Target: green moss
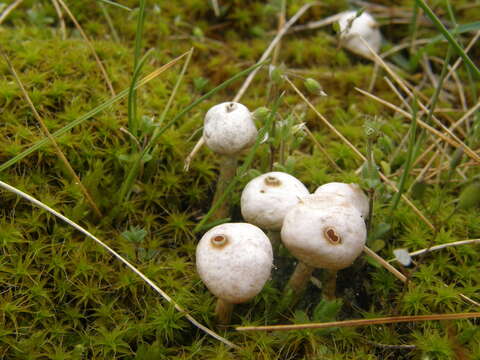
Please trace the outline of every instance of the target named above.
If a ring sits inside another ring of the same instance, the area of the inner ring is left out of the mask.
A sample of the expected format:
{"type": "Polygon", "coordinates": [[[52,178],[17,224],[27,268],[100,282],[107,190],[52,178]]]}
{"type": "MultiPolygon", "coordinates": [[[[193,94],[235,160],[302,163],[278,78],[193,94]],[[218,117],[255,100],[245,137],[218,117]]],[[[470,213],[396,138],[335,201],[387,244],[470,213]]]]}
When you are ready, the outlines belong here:
{"type": "MultiPolygon", "coordinates": [[[[9,359],[151,358],[160,359],[248,359],[252,358],[315,359],[454,358],[460,347],[475,358],[480,352],[475,322],[421,323],[398,326],[337,329],[326,334],[313,331],[266,333],[220,332],[242,347],[235,352],[194,328],[180,313],[161,299],[132,272],[91,241],[44,212],[32,207],[12,194],[2,192],[0,284],[2,288],[0,354],[9,359]],[[375,347],[371,342],[388,344],[413,343],[418,349],[403,352],[375,347]]],[[[119,128],[127,126],[126,101],[120,101],[60,137],[57,142],[104,215],[98,219],[50,144],[0,173],[0,178],[31,194],[90,230],[135,264],[201,322],[213,328],[214,299],[195,273],[195,247],[200,235],[192,230],[209,208],[218,172],[218,157],[203,148],[185,174],[182,163],[196,141],[205,111],[213,104],[233,98],[242,81],[237,82],[191,111],[159,138],[154,152],[136,179],[130,199],[124,202],[117,196],[135,151],[130,138],[119,128]],[[146,233],[137,242],[121,235],[133,227],[146,233]]],[[[256,61],[272,39],[268,32],[276,27],[277,2],[220,2],[223,14],[217,19],[208,1],[191,0],[160,5],[148,2],[143,49],[155,48],[143,72],[144,76],[194,46],[194,56],[165,121],[203,94],[256,61]]],[[[67,39],[62,41],[57,16],[50,2],[25,1],[8,18],[0,34],[0,39],[35,105],[52,132],[88,112],[111,96],[93,55],[66,15],[67,39]]],[[[317,79],[329,97],[308,96],[316,108],[365,155],[364,120],[378,117],[384,138],[376,143],[375,158],[390,166],[390,180],[397,183],[406,148],[398,148],[410,122],[355,91],[354,87],[368,89],[374,69],[371,63],[338,48],[332,27],[285,36],[281,44],[278,61],[285,64],[289,78],[300,86],[303,76],[317,79]]],[[[477,300],[479,285],[476,247],[467,245],[428,254],[412,272],[412,283],[405,289],[390,273],[362,259],[340,273],[339,294],[345,301],[336,319],[412,314],[475,311],[474,307],[457,299],[460,292],[477,300]]],[[[387,211],[393,192],[383,185],[377,189],[374,224],[388,223],[391,229],[382,236],[381,256],[391,258],[393,249],[406,248],[411,251],[437,244],[480,236],[477,210],[458,211],[448,219],[466,182],[456,175],[451,183],[429,184],[424,196],[414,203],[436,225],[434,234],[404,202],[391,214],[387,211]]],[[[359,157],[320,121],[285,83],[278,90],[285,91],[278,113],[278,121],[293,116],[295,125],[304,121],[340,169],[340,173],[304,133],[290,139],[284,163],[274,165],[299,177],[311,191],[329,181],[363,182],[356,170],[363,164],[359,157]]],[[[72,2],[68,4],[92,41],[117,93],[130,86],[138,1],[121,2],[135,10],[130,12],[105,4],[121,41],[115,42],[98,3],[72,2]]],[[[253,301],[238,306],[233,317],[236,324],[263,324],[314,321],[315,306],[320,302],[321,292],[312,285],[296,307],[279,315],[276,309],[284,282],[275,278],[280,270],[286,279],[294,261],[285,251],[278,255],[274,278],[253,301]]],[[[7,161],[44,137],[3,60],[0,64],[0,103],[2,111],[0,138],[0,162],[7,161]]],[[[166,105],[180,70],[178,64],[138,91],[139,115],[158,120],[166,105]]],[[[268,72],[261,70],[242,99],[251,110],[272,104],[268,72]]],[[[233,194],[233,221],[241,221],[239,199],[242,186],[259,171],[269,170],[269,148],[263,144],[233,194]]],[[[317,20],[348,8],[345,1],[328,1],[308,11],[299,23],[317,20]]],[[[373,93],[395,104],[401,104],[379,75],[373,93]]],[[[465,10],[466,1],[460,1],[456,14],[461,23],[475,20],[476,9],[465,10]]],[[[385,36],[395,44],[408,34],[408,25],[399,25],[385,36]]],[[[445,44],[436,43],[425,54],[445,57],[445,44]]],[[[288,1],[288,13],[291,17],[306,1],[288,1]]],[[[424,76],[420,66],[414,74],[401,73],[414,84],[424,76]]],[[[468,84],[467,72],[461,68],[458,73],[463,83],[468,84]]],[[[441,102],[440,107],[458,107],[457,101],[441,102]]],[[[434,36],[434,32],[425,26],[419,36],[434,36]]],[[[428,82],[422,93],[429,97],[434,89],[428,82]]],[[[476,175],[473,168],[463,168],[468,179],[476,175]]],[[[473,103],[471,92],[466,86],[469,103],[473,103]]],[[[270,140],[278,146],[279,137],[270,140]]],[[[147,137],[138,139],[142,146],[147,137]]]]}

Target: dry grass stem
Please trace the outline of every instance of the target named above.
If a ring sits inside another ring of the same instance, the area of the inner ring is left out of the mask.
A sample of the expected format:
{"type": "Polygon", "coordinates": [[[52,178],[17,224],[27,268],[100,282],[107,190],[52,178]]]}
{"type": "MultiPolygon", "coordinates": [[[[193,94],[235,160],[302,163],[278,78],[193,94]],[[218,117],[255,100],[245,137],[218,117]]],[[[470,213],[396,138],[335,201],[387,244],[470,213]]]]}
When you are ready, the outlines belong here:
{"type": "MultiPolygon", "coordinates": [[[[282,0],[281,3],[281,7],[280,11],[278,15],[278,22],[277,33],[280,32],[285,25],[286,21],[286,5],[287,0],[282,0]]],[[[277,61],[279,56],[281,45],[281,39],[280,39],[274,49],[272,59],[272,65],[278,64],[277,63],[277,61]]]]}
{"type": "MultiPolygon", "coordinates": [[[[334,132],[343,142],[347,144],[362,161],[367,161],[364,155],[349,141],[320,113],[318,111],[296,86],[287,78],[285,78],[286,80],[294,90],[300,97],[314,112],[332,132],[334,132]]],[[[401,197],[413,210],[433,231],[436,228],[433,225],[413,203],[402,193],[401,197]]],[[[398,192],[398,189],[383,173],[379,172],[381,179],[396,192],[398,192]]]]}
{"type": "Polygon", "coordinates": [[[307,23],[307,24],[295,26],[291,28],[288,32],[288,33],[292,33],[307,30],[311,30],[316,29],[330,25],[336,22],[342,17],[342,13],[338,13],[320,20],[307,23]]]}
{"type": "Polygon", "coordinates": [[[203,325],[190,315],[188,313],[184,308],[179,305],[166,293],[151,280],[133,265],[113,249],[82,227],[35,198],[8,184],[0,181],[0,186],[8,191],[12,192],[21,197],[29,201],[35,205],[47,211],[82,233],[94,241],[105,249],[125,265],[136,274],[168,302],[174,306],[176,310],[183,314],[192,324],[214,338],[233,348],[237,348],[239,347],[203,325]]]}
{"type": "Polygon", "coordinates": [[[5,9],[0,15],[0,24],[2,24],[11,12],[23,2],[23,0],[16,0],[5,9]]]}
{"type": "MultiPolygon", "coordinates": [[[[449,135],[450,135],[455,139],[451,139],[438,130],[427,124],[423,120],[417,119],[418,124],[429,132],[434,135],[456,148],[461,148],[466,152],[464,153],[474,160],[480,163],[480,156],[460,140],[449,131],[449,135]]],[[[412,115],[395,105],[366,91],[359,88],[355,87],[355,90],[372,99],[398,112],[409,119],[412,119],[412,115]]]]}
{"type": "MultiPolygon", "coordinates": [[[[396,74],[370,46],[362,37],[359,37],[364,45],[368,48],[373,56],[374,60],[380,64],[384,69],[397,83],[409,96],[414,96],[410,90],[403,80],[396,74]]],[[[455,143],[457,143],[456,147],[462,147],[466,153],[474,159],[480,162],[480,156],[477,154],[465,144],[455,135],[440,121],[433,115],[432,118],[436,124],[442,128],[449,136],[451,136],[455,143]]],[[[440,132],[429,125],[420,120],[418,120],[419,125],[426,128],[428,131],[435,132],[436,135],[444,139],[448,138],[440,132]]],[[[418,104],[422,110],[427,114],[430,110],[420,101],[418,101],[418,104]]],[[[451,146],[455,146],[452,142],[451,146]]]]}
{"type": "MultiPolygon", "coordinates": [[[[266,60],[274,49],[281,39],[292,25],[312,6],[319,4],[318,2],[310,2],[301,7],[294,16],[292,16],[275,37],[257,62],[258,64],[266,60]]],[[[258,68],[251,72],[247,77],[234,98],[233,101],[238,102],[244,94],[248,88],[250,84],[260,68],[258,68]]]]}
{"type": "Polygon", "coordinates": [[[366,254],[374,259],[379,263],[387,270],[393,274],[396,278],[405,283],[407,281],[407,277],[390,264],[389,262],[384,259],[375,252],[366,246],[364,246],[364,250],[365,254],[366,254]]]}
{"type": "Polygon", "coordinates": [[[60,31],[62,36],[62,40],[64,40],[67,38],[67,34],[65,21],[63,15],[63,13],[61,9],[59,4],[58,4],[57,0],[51,0],[57,14],[59,21],[60,27],[60,31]]]}
{"type": "MultiPolygon", "coordinates": [[[[467,239],[469,240],[464,240],[433,246],[429,248],[419,250],[409,253],[410,256],[414,257],[428,252],[435,251],[451,247],[470,244],[480,244],[480,239],[467,239]]],[[[392,261],[394,260],[389,260],[392,261]]]]}
{"type": "Polygon", "coordinates": [[[98,65],[107,85],[112,96],[115,96],[115,92],[107,72],[96,51],[92,44],[91,40],[89,38],[83,30],[81,26],[73,14],[63,0],[57,0],[71,19],[77,29],[81,35],[84,39],[87,45],[90,49],[98,65]]]}
{"type": "MultiPolygon", "coordinates": [[[[476,32],[474,36],[467,45],[465,49],[464,48],[465,53],[468,53],[473,47],[480,37],[480,30],[476,32]]],[[[446,79],[447,79],[455,72],[458,67],[462,62],[462,58],[460,57],[459,57],[450,69],[445,78],[446,79]]]]}
{"type": "Polygon", "coordinates": [[[476,318],[480,318],[480,312],[473,312],[469,313],[439,314],[426,315],[404,316],[385,317],[370,319],[363,319],[340,321],[321,323],[294,324],[290,325],[251,326],[236,327],[236,331],[281,331],[294,330],[317,329],[322,329],[336,327],[350,327],[363,326],[378,325],[398,323],[429,321],[456,320],[476,318]]]}
{"type": "Polygon", "coordinates": [[[334,168],[341,173],[343,171],[336,163],[331,157],[328,153],[325,148],[324,149],[306,125],[304,125],[304,129],[307,134],[311,139],[315,145],[324,155],[334,168]]]}
{"type": "Polygon", "coordinates": [[[84,195],[87,201],[90,205],[98,217],[102,217],[102,214],[95,202],[88,191],[83,184],[53,136],[51,134],[42,118],[36,109],[21,80],[13,65],[7,55],[0,49],[0,53],[7,63],[8,66],[18,85],[35,118],[39,123],[41,128],[45,135],[49,138],[53,145],[57,154],[74,180],[75,184],[77,184],[84,195]]]}
{"type": "Polygon", "coordinates": [[[219,5],[218,0],[211,0],[212,6],[212,7],[214,11],[215,16],[218,17],[220,16],[220,9],[219,5]]]}

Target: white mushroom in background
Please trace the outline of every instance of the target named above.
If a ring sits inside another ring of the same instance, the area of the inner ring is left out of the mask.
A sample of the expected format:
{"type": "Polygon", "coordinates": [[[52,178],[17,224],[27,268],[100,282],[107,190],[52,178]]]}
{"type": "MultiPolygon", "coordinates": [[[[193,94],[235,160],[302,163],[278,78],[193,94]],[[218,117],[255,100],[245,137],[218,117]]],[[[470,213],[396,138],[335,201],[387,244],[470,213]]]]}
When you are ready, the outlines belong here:
{"type": "MultiPolygon", "coordinates": [[[[220,167],[220,172],[214,197],[212,203],[215,204],[226,189],[229,183],[236,173],[238,155],[244,150],[252,146],[255,142],[258,134],[253,118],[252,113],[242,104],[235,102],[225,102],[214,106],[208,110],[204,118],[203,138],[207,146],[214,152],[221,156],[220,167]]],[[[213,221],[229,217],[229,203],[226,199],[212,216],[213,221]]]]}
{"type": "Polygon", "coordinates": [[[360,213],[363,219],[367,219],[369,212],[369,200],[367,196],[363,191],[359,185],[354,183],[349,183],[351,184],[336,182],[332,182],[323,185],[317,188],[314,193],[316,195],[320,195],[330,193],[337,194],[342,196],[346,198],[348,202],[352,204],[360,213]]]}
{"type": "Polygon", "coordinates": [[[296,269],[289,282],[288,286],[296,293],[300,293],[306,285],[314,268],[328,269],[332,274],[324,289],[325,298],[335,298],[336,271],[351,265],[358,256],[362,253],[366,240],[367,233],[365,223],[357,209],[348,203],[341,203],[335,200],[330,206],[326,206],[320,195],[309,195],[290,210],[285,217],[281,232],[281,240],[287,248],[299,261],[296,269]]]}
{"type": "Polygon", "coordinates": [[[200,277],[207,287],[218,299],[215,313],[219,324],[228,324],[230,320],[233,304],[245,302],[257,295],[262,289],[265,283],[269,279],[273,263],[273,253],[270,241],[261,229],[253,225],[245,223],[226,223],[215,227],[206,232],[197,246],[196,253],[196,266],[200,277]]]}
{"type": "Polygon", "coordinates": [[[372,58],[372,54],[368,48],[360,39],[361,36],[375,52],[378,53],[381,46],[382,38],[378,24],[372,16],[365,11],[358,16],[358,11],[352,10],[340,14],[340,18],[338,22],[340,30],[340,37],[342,45],[349,50],[361,56],[368,58],[372,58]]]}
{"type": "Polygon", "coordinates": [[[241,197],[241,212],[244,220],[258,226],[263,229],[273,231],[280,231],[282,226],[283,220],[287,212],[302,198],[310,194],[308,190],[303,183],[293,176],[283,172],[270,172],[261,175],[251,180],[244,188],[241,197]]]}

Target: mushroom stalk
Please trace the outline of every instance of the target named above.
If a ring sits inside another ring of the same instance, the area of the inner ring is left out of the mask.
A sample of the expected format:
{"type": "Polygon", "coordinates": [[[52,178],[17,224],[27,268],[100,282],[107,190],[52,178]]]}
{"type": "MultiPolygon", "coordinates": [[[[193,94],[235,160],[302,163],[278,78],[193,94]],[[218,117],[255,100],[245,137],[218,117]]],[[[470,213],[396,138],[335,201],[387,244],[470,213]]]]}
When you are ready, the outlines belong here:
{"type": "MultiPolygon", "coordinates": [[[[221,158],[220,168],[220,172],[215,193],[212,203],[212,207],[215,203],[216,204],[226,190],[230,182],[234,177],[236,173],[237,166],[237,162],[238,157],[234,155],[223,155],[221,158]]],[[[213,214],[212,218],[214,221],[230,217],[230,210],[229,201],[224,200],[213,214]]]]}
{"type": "Polygon", "coordinates": [[[336,286],[337,274],[337,270],[327,270],[325,274],[325,277],[323,287],[323,295],[326,300],[334,300],[336,297],[336,286]]]}
{"type": "Polygon", "coordinates": [[[267,236],[270,240],[272,245],[272,247],[276,247],[280,244],[281,240],[280,235],[280,231],[273,230],[269,230],[268,232],[267,230],[267,236]]]}
{"type": "Polygon", "coordinates": [[[287,284],[287,289],[292,289],[295,294],[300,294],[305,288],[313,272],[314,268],[300,261],[297,265],[294,272],[290,278],[287,284]]]}
{"type": "Polygon", "coordinates": [[[230,322],[232,313],[234,306],[234,304],[218,297],[215,310],[215,316],[219,325],[228,325],[230,322]]]}

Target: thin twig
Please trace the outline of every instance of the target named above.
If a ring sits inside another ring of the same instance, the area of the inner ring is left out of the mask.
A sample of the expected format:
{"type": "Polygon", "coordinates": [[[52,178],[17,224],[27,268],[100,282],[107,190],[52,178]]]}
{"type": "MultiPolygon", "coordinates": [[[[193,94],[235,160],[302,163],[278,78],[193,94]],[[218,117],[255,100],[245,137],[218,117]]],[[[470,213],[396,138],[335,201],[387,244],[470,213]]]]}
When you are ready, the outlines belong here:
{"type": "Polygon", "coordinates": [[[92,234],[82,227],[61,214],[35,198],[4,182],[0,181],[0,187],[12,192],[59,218],[85,235],[94,241],[105,249],[125,265],[136,274],[167,301],[174,306],[176,310],[183,314],[192,324],[211,336],[229,346],[235,348],[239,348],[239,347],[206,327],[200,323],[187,312],[184,308],[179,305],[166,293],[151,280],[133,265],[118,253],[92,234]]]}
{"type": "Polygon", "coordinates": [[[112,84],[109,78],[108,74],[95,49],[92,44],[91,40],[89,38],[83,30],[81,26],[73,14],[63,0],[57,0],[64,9],[85,41],[87,45],[90,49],[98,65],[112,96],[115,96],[115,92],[112,84]]]}
{"type": "Polygon", "coordinates": [[[454,320],[477,318],[480,317],[480,312],[472,312],[470,313],[438,314],[425,315],[403,316],[387,317],[368,319],[361,319],[329,322],[285,325],[255,326],[250,326],[236,327],[236,331],[282,331],[293,330],[316,329],[321,329],[335,327],[348,327],[365,326],[386,324],[412,322],[429,321],[454,320]]]}
{"type": "Polygon", "coordinates": [[[0,48],[0,53],[5,60],[18,85],[19,86],[24,97],[33,113],[34,116],[40,125],[42,130],[52,143],[59,157],[72,177],[74,181],[80,188],[86,199],[91,206],[98,217],[102,217],[102,214],[95,202],[88,191],[83,184],[53,136],[52,135],[49,130],[42,118],[36,109],[21,80],[13,65],[7,55],[0,48]]]}
{"type": "Polygon", "coordinates": [[[3,22],[14,9],[20,5],[23,1],[24,0],[16,0],[15,2],[11,4],[1,13],[0,18],[0,24],[4,23],[3,22]]]}

